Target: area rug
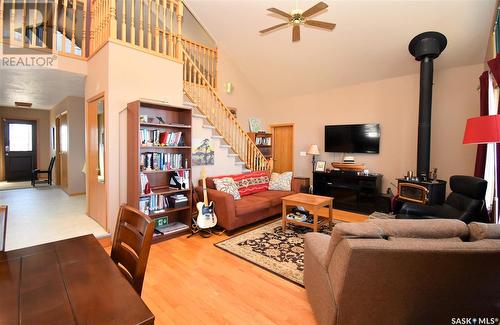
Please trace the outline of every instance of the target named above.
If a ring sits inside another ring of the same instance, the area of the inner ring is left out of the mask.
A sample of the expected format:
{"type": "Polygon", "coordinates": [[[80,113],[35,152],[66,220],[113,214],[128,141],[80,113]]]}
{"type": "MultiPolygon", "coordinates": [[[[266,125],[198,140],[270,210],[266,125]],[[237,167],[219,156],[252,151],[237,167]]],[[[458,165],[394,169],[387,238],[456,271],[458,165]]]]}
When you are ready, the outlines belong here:
{"type": "MultiPolygon", "coordinates": [[[[215,244],[215,246],[250,262],[297,284],[303,287],[304,251],[304,234],[311,231],[311,229],[303,227],[290,226],[285,232],[282,231],[281,224],[281,219],[279,219],[255,229],[234,236],[221,242],[215,244]]],[[[330,234],[329,227],[325,225],[320,229],[322,233],[330,234]]]]}

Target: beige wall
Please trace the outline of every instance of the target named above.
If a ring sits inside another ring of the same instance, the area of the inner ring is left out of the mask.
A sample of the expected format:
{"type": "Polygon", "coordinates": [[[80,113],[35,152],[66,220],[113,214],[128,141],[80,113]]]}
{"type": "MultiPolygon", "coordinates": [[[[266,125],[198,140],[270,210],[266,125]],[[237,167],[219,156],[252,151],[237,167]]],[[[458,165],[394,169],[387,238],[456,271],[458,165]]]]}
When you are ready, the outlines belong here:
{"type": "MultiPolygon", "coordinates": [[[[382,136],[380,144],[380,155],[354,154],[356,161],[365,164],[370,171],[383,174],[383,190],[408,170],[416,170],[416,155],[418,112],[419,74],[366,83],[273,101],[257,114],[266,124],[295,122],[295,138],[294,151],[295,173],[299,176],[311,176],[311,156],[303,157],[298,154],[307,150],[310,144],[318,144],[322,153],[318,160],[324,160],[328,163],[341,159],[341,154],[324,153],[324,126],[330,124],[380,123],[382,136]]],[[[466,118],[477,115],[479,111],[479,95],[476,90],[479,75],[482,71],[482,64],[479,64],[435,72],[434,85],[431,161],[431,168],[437,167],[439,178],[448,179],[451,174],[472,174],[475,160],[475,146],[461,145],[466,118]]]]}
{"type": "MultiPolygon", "coordinates": [[[[12,119],[37,120],[37,167],[43,169],[48,168],[50,157],[50,129],[49,125],[50,113],[48,110],[43,110],[19,108],[14,108],[0,107],[0,119],[12,119]]],[[[0,123],[0,180],[4,180],[4,159],[3,130],[3,123],[0,123]]]]}
{"type": "Polygon", "coordinates": [[[248,117],[259,117],[259,112],[266,112],[266,107],[261,95],[250,83],[240,70],[237,65],[230,57],[224,49],[219,49],[218,56],[218,62],[217,67],[218,71],[217,80],[217,87],[218,93],[226,106],[231,107],[235,107],[237,110],[237,119],[247,132],[249,128],[248,117]],[[227,82],[231,82],[234,88],[232,94],[227,94],[224,90],[224,86],[227,82]]]}
{"type": "Polygon", "coordinates": [[[126,149],[127,145],[126,110],[127,103],[143,98],[167,101],[173,104],[180,105],[183,101],[182,64],[177,62],[155,56],[111,42],[88,62],[88,75],[86,83],[86,100],[104,91],[106,95],[105,110],[106,128],[105,133],[106,138],[105,159],[106,168],[107,208],[108,231],[114,231],[119,205],[126,201],[126,149]]]}
{"type": "MultiPolygon", "coordinates": [[[[55,127],[55,123],[56,117],[65,112],[67,113],[68,127],[68,186],[66,192],[71,195],[84,193],[86,192],[85,179],[85,175],[81,172],[85,161],[85,101],[83,97],[68,96],[50,111],[50,128],[55,127]]],[[[51,155],[55,155],[56,151],[51,149],[51,155]]],[[[55,169],[54,178],[57,171],[55,169]]]]}

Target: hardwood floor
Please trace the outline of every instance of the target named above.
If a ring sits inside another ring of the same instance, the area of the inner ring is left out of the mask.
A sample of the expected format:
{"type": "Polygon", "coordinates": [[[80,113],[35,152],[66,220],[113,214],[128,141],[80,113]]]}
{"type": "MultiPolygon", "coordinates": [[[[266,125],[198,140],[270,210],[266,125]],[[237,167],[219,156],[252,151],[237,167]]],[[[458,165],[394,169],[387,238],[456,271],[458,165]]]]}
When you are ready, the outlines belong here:
{"type": "MultiPolygon", "coordinates": [[[[227,234],[209,238],[193,237],[189,239],[185,236],[156,244],[152,246],[142,293],[142,298],[156,317],[156,324],[316,324],[311,308],[307,299],[305,289],[279,277],[252,264],[215,247],[213,244],[228,238],[227,234]]],[[[362,215],[340,212],[334,209],[334,215],[339,219],[358,221],[367,217],[362,215]]]]}

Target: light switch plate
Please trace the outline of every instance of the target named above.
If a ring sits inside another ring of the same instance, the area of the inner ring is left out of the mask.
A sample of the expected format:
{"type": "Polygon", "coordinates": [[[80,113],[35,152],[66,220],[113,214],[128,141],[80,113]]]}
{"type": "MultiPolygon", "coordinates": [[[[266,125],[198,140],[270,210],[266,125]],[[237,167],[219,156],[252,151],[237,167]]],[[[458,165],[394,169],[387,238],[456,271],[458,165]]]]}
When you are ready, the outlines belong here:
{"type": "Polygon", "coordinates": [[[300,154],[300,156],[307,156],[306,152],[304,151],[302,151],[298,154],[300,154]]]}

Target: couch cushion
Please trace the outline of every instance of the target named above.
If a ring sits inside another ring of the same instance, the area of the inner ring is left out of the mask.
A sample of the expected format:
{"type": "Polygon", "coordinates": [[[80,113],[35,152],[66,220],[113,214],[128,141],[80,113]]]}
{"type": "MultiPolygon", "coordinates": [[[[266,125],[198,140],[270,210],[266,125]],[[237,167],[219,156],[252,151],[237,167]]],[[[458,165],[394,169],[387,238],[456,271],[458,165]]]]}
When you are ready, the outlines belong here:
{"type": "Polygon", "coordinates": [[[270,178],[269,185],[269,190],[276,191],[291,191],[291,185],[293,173],[290,171],[291,172],[277,173],[272,173],[270,178]]]}
{"type": "Polygon", "coordinates": [[[458,237],[464,239],[469,237],[469,231],[466,224],[459,220],[441,219],[410,220],[398,219],[398,220],[377,219],[369,221],[382,229],[384,236],[391,237],[413,238],[432,239],[441,239],[458,237]]]}
{"type": "Polygon", "coordinates": [[[474,241],[486,239],[500,239],[500,224],[489,224],[483,223],[473,222],[468,225],[470,233],[470,241],[474,241]]]}
{"type": "Polygon", "coordinates": [[[294,194],[294,192],[290,191],[264,191],[257,193],[253,194],[253,195],[266,198],[270,201],[272,206],[280,205],[282,202],[282,198],[289,195],[294,194]]]}
{"type": "Polygon", "coordinates": [[[245,215],[256,211],[263,210],[267,209],[271,207],[271,201],[265,197],[261,197],[254,195],[248,195],[243,197],[239,200],[235,202],[236,217],[246,216],[245,215]]]}
{"type": "Polygon", "coordinates": [[[251,195],[252,194],[268,190],[269,184],[269,171],[255,171],[249,173],[221,176],[213,177],[214,179],[228,177],[233,178],[237,186],[241,196],[251,195]]]}
{"type": "Polygon", "coordinates": [[[241,197],[237,187],[233,179],[229,177],[225,177],[227,178],[221,178],[213,179],[214,184],[215,184],[217,191],[225,192],[226,193],[230,194],[235,198],[233,199],[237,200],[241,199],[241,197]]]}

